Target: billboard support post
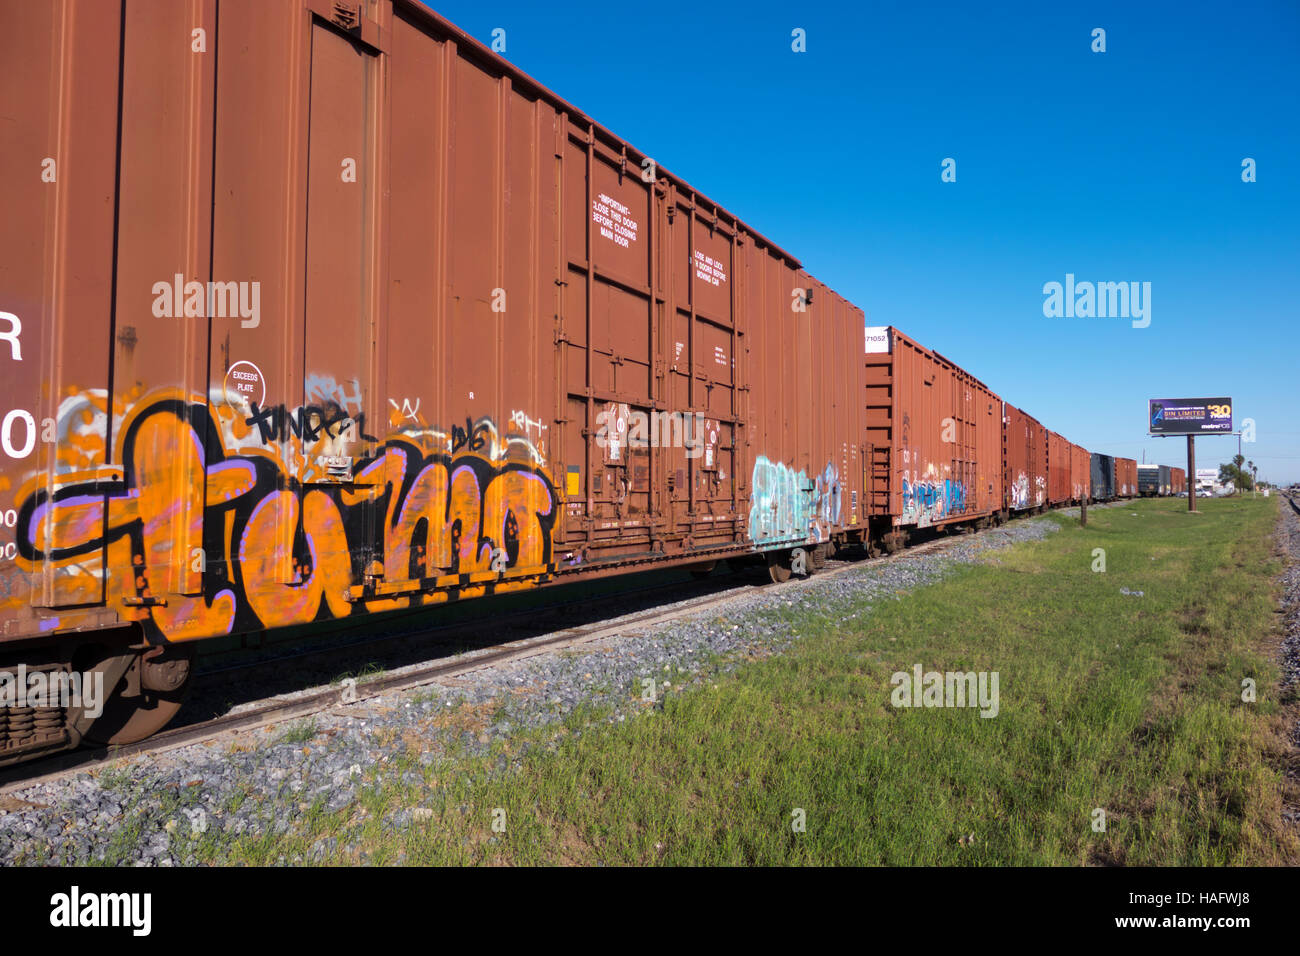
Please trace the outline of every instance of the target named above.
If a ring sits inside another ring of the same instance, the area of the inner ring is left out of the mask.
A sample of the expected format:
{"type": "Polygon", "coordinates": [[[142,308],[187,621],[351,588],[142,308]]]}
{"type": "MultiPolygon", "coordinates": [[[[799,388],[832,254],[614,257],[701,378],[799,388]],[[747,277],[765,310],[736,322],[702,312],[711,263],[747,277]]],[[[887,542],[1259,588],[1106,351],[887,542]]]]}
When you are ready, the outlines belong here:
{"type": "Polygon", "coordinates": [[[1197,490],[1195,460],[1194,437],[1199,434],[1225,435],[1236,434],[1232,427],[1232,400],[1228,397],[1213,398],[1153,399],[1148,400],[1148,434],[1158,437],[1182,434],[1187,436],[1187,451],[1188,513],[1197,513],[1196,500],[1197,490]]]}

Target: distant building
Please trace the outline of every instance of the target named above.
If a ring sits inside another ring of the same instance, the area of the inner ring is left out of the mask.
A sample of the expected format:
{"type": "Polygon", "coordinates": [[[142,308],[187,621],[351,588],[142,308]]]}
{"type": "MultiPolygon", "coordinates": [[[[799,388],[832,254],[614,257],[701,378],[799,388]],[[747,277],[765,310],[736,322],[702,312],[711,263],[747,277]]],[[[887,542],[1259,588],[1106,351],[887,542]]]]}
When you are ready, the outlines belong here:
{"type": "Polygon", "coordinates": [[[1219,471],[1215,469],[1196,469],[1196,486],[1198,494],[1205,492],[1215,496],[1230,494],[1235,490],[1232,482],[1220,483],[1218,479],[1219,471]]]}

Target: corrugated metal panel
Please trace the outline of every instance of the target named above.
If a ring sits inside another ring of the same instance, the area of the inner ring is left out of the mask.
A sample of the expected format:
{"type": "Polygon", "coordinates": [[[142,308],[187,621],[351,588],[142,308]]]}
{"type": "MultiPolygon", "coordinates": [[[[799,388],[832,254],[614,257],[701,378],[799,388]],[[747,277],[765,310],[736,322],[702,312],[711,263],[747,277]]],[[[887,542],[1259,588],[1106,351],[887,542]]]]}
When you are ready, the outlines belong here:
{"type": "Polygon", "coordinates": [[[1160,466],[1142,464],[1137,467],[1139,494],[1145,496],[1153,496],[1159,494],[1160,466]]]}
{"type": "Polygon", "coordinates": [[[1094,500],[1105,501],[1115,497],[1116,479],[1115,459],[1111,456],[1093,452],[1090,456],[1090,486],[1091,496],[1094,500]]]}
{"type": "Polygon", "coordinates": [[[864,314],[820,283],[755,244],[749,257],[746,289],[747,349],[753,376],[749,397],[747,440],[752,471],[748,474],[749,536],[762,548],[780,543],[826,542],[834,531],[863,525],[863,470],[859,443],[863,431],[861,339],[864,314]]]}
{"type": "Polygon", "coordinates": [[[103,601],[108,544],[104,534],[108,497],[122,488],[122,469],[111,459],[109,402],[114,284],[112,252],[115,208],[117,110],[104,108],[104,96],[118,90],[122,10],[120,2],[89,4],[55,1],[6,4],[5,82],[0,85],[0,115],[6,116],[0,169],[5,225],[0,238],[0,385],[0,439],[0,634],[36,628],[34,606],[50,608],[103,601]]]}
{"type": "Polygon", "coordinates": [[[922,527],[986,516],[1002,508],[1002,402],[988,388],[964,370],[891,327],[889,352],[868,354],[868,445],[888,445],[890,487],[887,512],[894,525],[922,527]],[[883,413],[882,399],[888,394],[889,413],[883,413]]]}
{"type": "Polygon", "coordinates": [[[1075,501],[1079,501],[1086,497],[1091,497],[1091,468],[1090,453],[1080,446],[1071,444],[1071,498],[1075,501]]]}
{"type": "Polygon", "coordinates": [[[1047,457],[1047,430],[1033,418],[1014,406],[1004,403],[1004,508],[1011,511],[1022,511],[1046,506],[1048,490],[1047,457]]]}
{"type": "Polygon", "coordinates": [[[1048,501],[1052,506],[1068,502],[1072,497],[1072,446],[1063,436],[1049,430],[1047,434],[1048,446],[1048,501]]]}
{"type": "Polygon", "coordinates": [[[1121,497],[1132,497],[1138,494],[1137,463],[1134,459],[1118,457],[1115,459],[1116,477],[1116,493],[1121,497]]]}

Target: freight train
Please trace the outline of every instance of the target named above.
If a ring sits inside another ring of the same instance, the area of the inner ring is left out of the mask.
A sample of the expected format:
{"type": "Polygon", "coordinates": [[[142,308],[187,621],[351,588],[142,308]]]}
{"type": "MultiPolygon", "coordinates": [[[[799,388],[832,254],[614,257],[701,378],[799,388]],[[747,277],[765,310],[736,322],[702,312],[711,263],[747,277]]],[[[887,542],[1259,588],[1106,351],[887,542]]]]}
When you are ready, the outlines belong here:
{"type": "Polygon", "coordinates": [[[920,529],[979,526],[1066,503],[1138,494],[1141,479],[1134,461],[1090,454],[1003,399],[962,367],[892,327],[867,326],[863,312],[807,273],[792,254],[423,6],[406,0],[56,0],[10,4],[3,105],[8,141],[0,160],[5,225],[0,268],[0,765],[79,745],[136,741],[161,729],[181,705],[197,642],[673,565],[704,572],[725,558],[762,560],[775,581],[814,571],[832,549],[896,550],[920,529]],[[111,695],[102,712],[73,695],[30,695],[18,672],[50,689],[101,678],[111,695]]]}

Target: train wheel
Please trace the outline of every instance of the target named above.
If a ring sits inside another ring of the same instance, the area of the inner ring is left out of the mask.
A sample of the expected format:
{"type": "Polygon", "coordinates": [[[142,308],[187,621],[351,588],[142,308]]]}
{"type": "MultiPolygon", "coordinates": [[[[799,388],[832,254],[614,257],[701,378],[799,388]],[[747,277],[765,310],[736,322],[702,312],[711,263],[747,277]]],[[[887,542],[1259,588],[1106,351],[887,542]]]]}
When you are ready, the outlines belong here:
{"type": "Polygon", "coordinates": [[[883,537],[882,541],[887,553],[892,554],[896,553],[904,547],[906,543],[907,535],[905,531],[898,530],[890,532],[883,537]]]}
{"type": "Polygon", "coordinates": [[[693,577],[700,579],[706,578],[712,574],[716,568],[718,563],[717,561],[710,561],[690,566],[688,569],[693,577]]]}
{"type": "Polygon", "coordinates": [[[120,658],[108,658],[96,670],[122,674],[111,689],[104,687],[108,695],[103,711],[84,734],[88,741],[106,745],[134,743],[153,735],[167,725],[180,709],[189,689],[192,670],[193,649],[185,646],[168,645],[133,654],[123,673],[120,658]]]}
{"type": "Polygon", "coordinates": [[[766,553],[769,576],[773,583],[781,584],[789,580],[792,573],[790,557],[789,553],[784,551],[770,551],[766,553]]]}

